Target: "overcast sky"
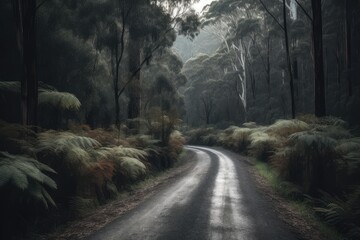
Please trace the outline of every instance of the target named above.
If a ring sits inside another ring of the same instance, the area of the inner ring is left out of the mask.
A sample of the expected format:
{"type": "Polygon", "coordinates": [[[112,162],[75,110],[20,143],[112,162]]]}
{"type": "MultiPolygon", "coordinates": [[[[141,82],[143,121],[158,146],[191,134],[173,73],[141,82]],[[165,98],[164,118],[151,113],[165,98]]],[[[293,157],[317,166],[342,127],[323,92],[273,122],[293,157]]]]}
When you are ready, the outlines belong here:
{"type": "Polygon", "coordinates": [[[209,4],[213,1],[215,0],[200,0],[199,2],[193,5],[193,7],[197,12],[201,12],[201,11],[205,5],[209,4]]]}

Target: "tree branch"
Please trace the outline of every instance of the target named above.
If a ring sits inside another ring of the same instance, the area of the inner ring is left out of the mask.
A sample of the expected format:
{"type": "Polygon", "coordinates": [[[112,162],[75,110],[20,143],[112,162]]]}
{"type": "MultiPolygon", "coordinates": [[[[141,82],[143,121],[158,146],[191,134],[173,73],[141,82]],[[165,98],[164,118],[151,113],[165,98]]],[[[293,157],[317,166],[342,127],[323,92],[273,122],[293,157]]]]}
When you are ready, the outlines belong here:
{"type": "Polygon", "coordinates": [[[281,25],[281,24],[277,19],[269,10],[263,2],[264,1],[260,0],[259,1],[262,5],[266,11],[275,21],[284,32],[285,30],[285,29],[283,25],[281,25]]]}
{"type": "Polygon", "coordinates": [[[298,0],[295,0],[295,1],[297,4],[302,10],[307,17],[311,22],[313,21],[312,17],[310,15],[298,0]]]}

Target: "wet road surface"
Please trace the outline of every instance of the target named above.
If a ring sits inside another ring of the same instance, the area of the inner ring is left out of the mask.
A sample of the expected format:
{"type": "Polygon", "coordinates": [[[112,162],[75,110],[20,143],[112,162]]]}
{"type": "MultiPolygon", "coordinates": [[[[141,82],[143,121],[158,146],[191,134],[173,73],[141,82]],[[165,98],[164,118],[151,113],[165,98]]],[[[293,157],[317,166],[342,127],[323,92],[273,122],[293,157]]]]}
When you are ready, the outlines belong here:
{"type": "Polygon", "coordinates": [[[90,240],[143,240],[147,239],[170,240],[200,240],[204,239],[215,240],[221,239],[226,240],[248,240],[257,239],[292,240],[297,238],[288,230],[286,225],[279,219],[271,206],[257,190],[246,169],[246,161],[241,160],[241,156],[228,151],[209,148],[188,146],[187,149],[196,153],[194,167],[176,181],[166,184],[152,196],[146,200],[134,209],[129,211],[88,238],[90,240]]]}

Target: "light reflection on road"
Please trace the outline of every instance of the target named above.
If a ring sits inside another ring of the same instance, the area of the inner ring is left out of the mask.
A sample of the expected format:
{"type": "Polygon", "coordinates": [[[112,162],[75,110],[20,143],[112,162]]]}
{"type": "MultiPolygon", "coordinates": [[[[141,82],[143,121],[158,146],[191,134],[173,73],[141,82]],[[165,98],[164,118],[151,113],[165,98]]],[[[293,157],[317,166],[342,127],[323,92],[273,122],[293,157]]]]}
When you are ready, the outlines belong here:
{"type": "Polygon", "coordinates": [[[209,238],[213,240],[224,239],[232,240],[235,239],[252,239],[253,234],[250,230],[252,229],[250,220],[244,215],[242,215],[244,209],[242,209],[242,199],[239,182],[235,166],[232,160],[221,152],[207,148],[196,147],[196,149],[204,150],[215,154],[219,159],[219,169],[216,177],[215,184],[211,200],[210,219],[210,234],[209,238]]]}

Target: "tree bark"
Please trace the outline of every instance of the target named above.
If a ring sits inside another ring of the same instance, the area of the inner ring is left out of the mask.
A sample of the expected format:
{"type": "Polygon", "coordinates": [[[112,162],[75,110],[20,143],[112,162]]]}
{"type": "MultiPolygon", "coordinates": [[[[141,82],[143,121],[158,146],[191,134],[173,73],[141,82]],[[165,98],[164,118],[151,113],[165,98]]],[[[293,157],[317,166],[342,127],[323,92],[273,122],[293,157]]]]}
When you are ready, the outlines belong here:
{"type": "Polygon", "coordinates": [[[291,102],[291,106],[292,118],[294,119],[296,116],[295,102],[294,91],[294,82],[293,78],[292,65],[290,55],[289,41],[287,25],[287,21],[286,4],[286,0],[283,0],[283,7],[284,29],[285,39],[286,53],[288,69],[290,80],[290,88],[291,102]]]}
{"type": "MultiPolygon", "coordinates": [[[[129,68],[130,74],[137,72],[134,76],[129,76],[133,78],[128,89],[129,102],[128,105],[128,119],[134,119],[140,117],[141,101],[141,85],[140,72],[142,71],[137,71],[141,62],[141,43],[139,39],[135,39],[130,37],[129,46],[129,68]]],[[[130,128],[137,132],[139,128],[139,124],[131,120],[130,128]]]]}
{"type": "Polygon", "coordinates": [[[345,0],[345,28],[346,34],[345,32],[346,42],[345,40],[346,48],[346,58],[347,74],[346,74],[348,85],[348,96],[351,97],[352,95],[352,79],[351,70],[352,66],[351,51],[351,21],[352,16],[351,5],[351,1],[349,0],[345,0]]]}
{"type": "Polygon", "coordinates": [[[270,61],[271,49],[271,43],[270,34],[267,39],[267,55],[266,72],[266,77],[268,88],[268,96],[270,99],[271,91],[271,65],[270,61]]]}
{"type": "Polygon", "coordinates": [[[37,125],[38,84],[36,73],[36,0],[13,0],[13,6],[17,30],[17,38],[18,46],[22,59],[22,68],[21,91],[21,114],[22,118],[21,121],[23,125],[37,125]]]}
{"type": "Polygon", "coordinates": [[[323,45],[322,22],[322,10],[321,1],[317,0],[312,0],[313,20],[313,43],[314,47],[315,79],[315,114],[318,118],[326,115],[325,94],[324,72],[323,49],[323,45]]]}

